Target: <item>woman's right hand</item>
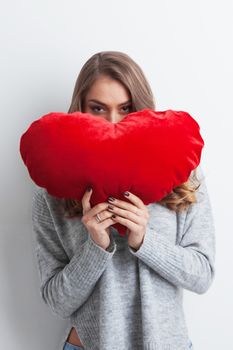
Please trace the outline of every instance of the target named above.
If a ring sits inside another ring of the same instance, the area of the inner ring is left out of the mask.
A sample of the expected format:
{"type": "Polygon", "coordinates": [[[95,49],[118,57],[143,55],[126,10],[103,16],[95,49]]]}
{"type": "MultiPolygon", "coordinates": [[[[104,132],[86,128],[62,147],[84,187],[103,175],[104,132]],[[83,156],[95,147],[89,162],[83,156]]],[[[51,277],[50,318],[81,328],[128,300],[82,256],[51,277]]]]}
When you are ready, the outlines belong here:
{"type": "Polygon", "coordinates": [[[112,218],[112,213],[107,210],[109,203],[107,202],[100,203],[91,208],[90,202],[90,198],[92,193],[92,188],[91,191],[86,190],[84,194],[82,199],[83,215],[81,220],[83,224],[84,224],[95,243],[105,249],[110,245],[110,231],[109,226],[115,223],[112,218]],[[98,222],[96,219],[96,214],[100,214],[99,215],[102,221],[98,222]]]}

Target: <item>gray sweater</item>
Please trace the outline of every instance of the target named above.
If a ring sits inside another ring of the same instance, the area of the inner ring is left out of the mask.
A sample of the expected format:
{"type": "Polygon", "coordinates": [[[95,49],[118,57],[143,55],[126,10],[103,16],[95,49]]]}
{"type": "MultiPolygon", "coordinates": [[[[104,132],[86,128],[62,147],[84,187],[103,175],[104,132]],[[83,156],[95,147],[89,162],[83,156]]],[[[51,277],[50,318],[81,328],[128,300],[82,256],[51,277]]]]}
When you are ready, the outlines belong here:
{"type": "Polygon", "coordinates": [[[206,293],[212,283],[215,273],[215,231],[211,206],[202,170],[199,164],[198,175],[203,181],[197,192],[198,202],[190,205],[188,211],[177,213],[154,202],[148,205],[150,217],[143,243],[137,251],[127,245],[127,236],[123,237],[111,226],[111,244],[109,249],[105,250],[95,243],[78,217],[70,219],[64,217],[60,200],[48,194],[46,190],[35,185],[32,203],[32,224],[35,242],[35,251],[40,283],[40,294],[44,302],[49,306],[53,313],[67,320],[67,328],[60,342],[59,350],[63,349],[64,344],[72,326],[75,327],[85,350],[185,350],[191,348],[183,307],[183,288],[198,294],[206,293]]]}

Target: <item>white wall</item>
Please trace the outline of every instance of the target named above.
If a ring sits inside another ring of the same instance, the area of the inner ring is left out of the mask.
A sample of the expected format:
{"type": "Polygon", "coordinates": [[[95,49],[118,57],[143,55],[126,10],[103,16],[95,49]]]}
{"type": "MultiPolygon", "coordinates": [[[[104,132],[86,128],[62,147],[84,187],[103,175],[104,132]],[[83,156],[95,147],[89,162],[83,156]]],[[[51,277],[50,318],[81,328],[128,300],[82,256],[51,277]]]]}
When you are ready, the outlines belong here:
{"type": "Polygon", "coordinates": [[[0,299],[0,333],[2,349],[33,350],[49,349],[55,350],[60,336],[66,325],[65,321],[54,316],[40,298],[38,278],[35,266],[31,228],[31,206],[32,184],[19,154],[19,138],[33,120],[50,111],[67,111],[70,103],[75,81],[81,67],[90,56],[101,50],[119,50],[127,53],[141,65],[153,89],[157,104],[157,110],[172,109],[186,110],[199,122],[205,142],[202,158],[202,163],[214,211],[217,235],[216,277],[213,285],[205,295],[198,295],[185,290],[185,307],[190,336],[197,350],[215,350],[232,348],[233,337],[232,294],[233,289],[232,274],[233,259],[232,200],[233,196],[232,183],[232,165],[233,133],[232,126],[232,83],[233,79],[232,26],[233,1],[168,0],[138,2],[129,0],[107,1],[95,1],[27,0],[1,2],[1,66],[1,124],[0,150],[1,154],[0,251],[0,274],[1,278],[0,299]]]}

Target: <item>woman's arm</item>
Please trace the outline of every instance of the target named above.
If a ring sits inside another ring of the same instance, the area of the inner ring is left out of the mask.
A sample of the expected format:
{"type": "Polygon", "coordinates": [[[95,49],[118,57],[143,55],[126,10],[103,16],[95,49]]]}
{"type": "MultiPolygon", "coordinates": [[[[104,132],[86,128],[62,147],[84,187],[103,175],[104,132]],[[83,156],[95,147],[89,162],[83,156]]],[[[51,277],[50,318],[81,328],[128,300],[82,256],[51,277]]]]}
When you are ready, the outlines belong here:
{"type": "Polygon", "coordinates": [[[35,240],[35,247],[36,259],[40,280],[40,294],[45,303],[50,306],[54,313],[59,315],[62,318],[67,318],[83,304],[87,300],[95,285],[107,266],[109,259],[111,259],[116,249],[116,245],[114,240],[111,241],[111,248],[107,251],[96,244],[89,235],[80,250],[69,260],[57,233],[46,201],[41,190],[35,190],[32,203],[32,224],[35,240]]]}
{"type": "MultiPolygon", "coordinates": [[[[197,293],[202,294],[206,292],[212,283],[215,273],[215,230],[211,204],[204,178],[197,192],[198,202],[191,205],[188,209],[184,226],[182,238],[179,244],[174,245],[165,237],[159,234],[156,228],[148,226],[143,242],[139,249],[136,251],[129,247],[130,252],[139,258],[152,269],[173,284],[197,293]]],[[[202,174],[201,168],[199,167],[200,174],[202,174]]]]}

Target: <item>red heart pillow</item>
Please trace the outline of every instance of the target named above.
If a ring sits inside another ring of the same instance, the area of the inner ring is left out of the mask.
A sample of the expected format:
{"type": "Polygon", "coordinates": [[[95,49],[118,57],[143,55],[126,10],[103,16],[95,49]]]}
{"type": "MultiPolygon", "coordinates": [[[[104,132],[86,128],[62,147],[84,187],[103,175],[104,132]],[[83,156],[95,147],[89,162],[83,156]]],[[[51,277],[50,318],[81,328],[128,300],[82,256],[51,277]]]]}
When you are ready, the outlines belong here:
{"type": "MultiPolygon", "coordinates": [[[[60,112],[51,112],[34,121],[22,135],[20,141],[20,153],[32,179],[38,186],[46,188],[48,193],[59,198],[72,198],[81,199],[88,185],[92,187],[91,205],[106,201],[110,195],[116,198],[127,201],[122,192],[129,190],[140,198],[146,204],[158,201],[171,192],[173,188],[188,180],[191,172],[200,163],[201,153],[204,143],[199,131],[199,125],[187,112],[170,110],[162,111],[155,111],[147,109],[127,114],[119,123],[112,123],[101,117],[87,113],[75,112],[68,114],[60,112]]],[[[122,236],[126,233],[126,227],[117,223],[113,225],[122,236]]]]}

